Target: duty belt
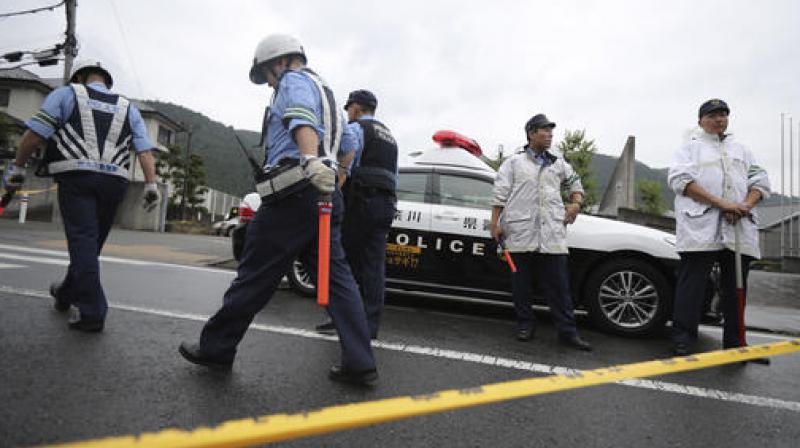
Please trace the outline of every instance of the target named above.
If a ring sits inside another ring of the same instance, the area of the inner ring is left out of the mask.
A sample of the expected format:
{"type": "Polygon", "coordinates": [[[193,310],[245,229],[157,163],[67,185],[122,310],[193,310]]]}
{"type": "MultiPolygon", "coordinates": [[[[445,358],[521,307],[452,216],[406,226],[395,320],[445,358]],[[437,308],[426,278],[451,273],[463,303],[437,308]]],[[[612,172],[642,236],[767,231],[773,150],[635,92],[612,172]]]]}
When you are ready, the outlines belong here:
{"type": "Polygon", "coordinates": [[[302,181],[306,180],[305,174],[302,168],[298,165],[287,167],[277,167],[265,173],[264,180],[256,184],[256,190],[261,198],[269,197],[286,189],[293,186],[302,181]]]}
{"type": "Polygon", "coordinates": [[[48,170],[50,174],[55,174],[73,171],[89,171],[119,176],[128,179],[129,175],[128,170],[118,165],[111,163],[87,159],[71,159],[68,160],[53,162],[48,165],[48,170]]]}

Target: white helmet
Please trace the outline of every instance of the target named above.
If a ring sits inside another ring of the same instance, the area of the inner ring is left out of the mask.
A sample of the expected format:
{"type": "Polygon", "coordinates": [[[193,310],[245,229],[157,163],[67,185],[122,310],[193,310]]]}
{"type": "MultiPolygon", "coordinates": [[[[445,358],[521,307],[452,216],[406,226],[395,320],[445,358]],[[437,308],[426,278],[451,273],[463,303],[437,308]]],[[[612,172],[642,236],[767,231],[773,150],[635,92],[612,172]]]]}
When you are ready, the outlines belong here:
{"type": "Polygon", "coordinates": [[[256,48],[252,66],[249,75],[252,82],[256,84],[263,84],[267,82],[258,65],[278,57],[296,54],[301,55],[305,60],[305,52],[299,40],[292,36],[283,34],[273,34],[262,39],[256,48]]]}
{"type": "Polygon", "coordinates": [[[77,82],[76,77],[82,70],[92,68],[100,71],[105,79],[105,83],[109,89],[113,86],[113,79],[110,73],[104,68],[99,60],[87,59],[74,61],[69,81],[73,83],[77,82]]]}

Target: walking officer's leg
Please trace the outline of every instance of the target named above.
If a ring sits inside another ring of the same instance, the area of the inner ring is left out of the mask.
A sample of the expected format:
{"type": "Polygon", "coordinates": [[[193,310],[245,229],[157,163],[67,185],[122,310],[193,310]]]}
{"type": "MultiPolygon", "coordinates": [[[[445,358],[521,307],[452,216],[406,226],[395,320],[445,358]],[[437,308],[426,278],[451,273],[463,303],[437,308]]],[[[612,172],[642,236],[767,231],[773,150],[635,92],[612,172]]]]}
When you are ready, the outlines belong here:
{"type": "Polygon", "coordinates": [[[67,278],[58,295],[69,298],[70,302],[79,310],[81,316],[72,319],[87,322],[102,323],[106,317],[107,305],[102,294],[99,278],[98,245],[99,228],[98,223],[98,205],[92,185],[84,173],[66,175],[59,179],[58,199],[66,237],[70,259],[67,278]]]}
{"type": "MultiPolygon", "coordinates": [[[[342,351],[342,361],[341,368],[348,372],[359,372],[374,371],[375,363],[370,344],[370,340],[365,313],[358,289],[346,259],[341,242],[342,204],[343,205],[341,193],[337,190],[333,195],[333,211],[331,219],[330,244],[330,290],[331,295],[327,310],[330,315],[338,333],[342,351]]],[[[315,240],[303,254],[303,263],[310,268],[310,272],[315,281],[317,277],[317,249],[315,240]]]]}
{"type": "Polygon", "coordinates": [[[715,251],[708,251],[704,252],[679,252],[681,260],[679,268],[673,313],[672,336],[674,342],[676,354],[687,354],[689,346],[696,340],[699,323],[705,296],[705,289],[708,283],[708,278],[714,262],[719,254],[715,251]]]}
{"type": "Polygon", "coordinates": [[[268,303],[279,283],[302,248],[315,238],[315,223],[316,206],[313,198],[316,190],[309,186],[299,193],[275,202],[262,204],[253,220],[248,226],[244,246],[243,256],[235,278],[224,296],[222,307],[205,323],[200,340],[200,350],[202,354],[220,364],[231,363],[236,355],[236,348],[256,314],[268,303]]]}

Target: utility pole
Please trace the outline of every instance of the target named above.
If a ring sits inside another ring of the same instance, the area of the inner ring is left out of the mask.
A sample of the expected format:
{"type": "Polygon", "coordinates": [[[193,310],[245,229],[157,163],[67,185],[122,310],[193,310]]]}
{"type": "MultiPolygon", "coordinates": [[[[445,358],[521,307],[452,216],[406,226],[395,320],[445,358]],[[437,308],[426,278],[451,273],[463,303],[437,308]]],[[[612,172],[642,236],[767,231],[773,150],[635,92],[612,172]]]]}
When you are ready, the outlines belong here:
{"type": "Polygon", "coordinates": [[[70,74],[73,65],[73,61],[78,52],[78,45],[77,38],[75,34],[76,22],[76,0],[66,0],[65,4],[67,27],[65,34],[64,51],[65,58],[63,79],[65,85],[69,82],[70,74]]]}
{"type": "Polygon", "coordinates": [[[184,173],[183,194],[181,200],[181,220],[187,220],[187,200],[189,192],[188,184],[190,169],[189,171],[190,164],[191,146],[191,142],[193,130],[193,126],[189,126],[186,128],[187,136],[187,144],[184,165],[184,173]]]}

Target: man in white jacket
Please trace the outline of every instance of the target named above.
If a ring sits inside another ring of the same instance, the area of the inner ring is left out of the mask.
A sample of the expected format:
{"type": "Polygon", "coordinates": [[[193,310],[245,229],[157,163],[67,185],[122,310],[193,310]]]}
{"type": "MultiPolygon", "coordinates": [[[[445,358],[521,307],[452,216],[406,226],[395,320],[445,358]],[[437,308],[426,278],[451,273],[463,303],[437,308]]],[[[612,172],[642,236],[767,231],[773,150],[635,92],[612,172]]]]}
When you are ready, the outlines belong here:
{"type": "Polygon", "coordinates": [[[739,347],[744,341],[739,341],[739,324],[737,300],[734,244],[735,226],[739,226],[743,276],[745,289],[749,262],[759,257],[758,233],[753,209],[758,202],[769,197],[770,187],[766,172],[756,162],[751,152],[726,133],[730,109],[723,100],[713,99],[702,104],[698,113],[700,127],[682,147],[674,154],[668,177],[668,185],[676,192],[675,209],[677,232],[677,250],[681,258],[677,284],[673,321],[674,354],[679,355],[689,354],[696,339],[709,274],[715,262],[720,263],[722,291],[721,303],[724,319],[723,348],[739,347]]]}
{"type": "Polygon", "coordinates": [[[531,340],[534,334],[536,323],[529,301],[532,293],[532,282],[535,278],[548,303],[561,343],[580,350],[588,351],[592,349],[589,343],[579,337],[576,329],[569,280],[568,250],[566,240],[566,226],[574,222],[580,210],[584,192],[579,177],[564,159],[549,152],[555,125],[543,114],[536,114],[525,125],[528,144],[518,152],[504,161],[498,171],[494,186],[491,234],[496,241],[505,243],[517,267],[517,272],[512,275],[512,294],[518,321],[516,338],[521,341],[531,340]],[[570,203],[565,206],[561,194],[562,190],[568,191],[570,203]]]}

